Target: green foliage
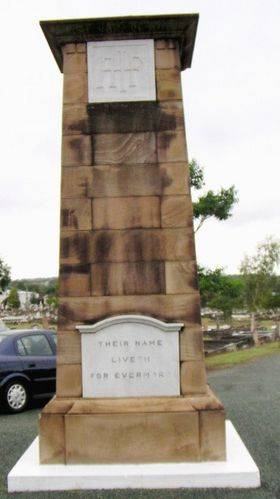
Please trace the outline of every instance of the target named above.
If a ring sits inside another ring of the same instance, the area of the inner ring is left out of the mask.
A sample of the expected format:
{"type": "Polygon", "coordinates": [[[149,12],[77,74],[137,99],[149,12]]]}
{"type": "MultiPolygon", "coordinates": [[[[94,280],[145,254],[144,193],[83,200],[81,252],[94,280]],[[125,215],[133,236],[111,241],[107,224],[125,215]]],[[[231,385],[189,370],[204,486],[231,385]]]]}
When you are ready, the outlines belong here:
{"type": "Polygon", "coordinates": [[[13,287],[10,291],[7,300],[7,305],[10,307],[8,308],[17,309],[20,307],[20,302],[17,288],[13,287]]]}
{"type": "Polygon", "coordinates": [[[242,306],[244,285],[241,279],[233,278],[224,274],[222,268],[217,268],[213,270],[202,268],[204,267],[198,267],[198,280],[202,306],[207,306],[214,309],[219,310],[223,313],[224,318],[230,318],[234,309],[242,306]]]}
{"type": "Polygon", "coordinates": [[[8,286],[11,280],[10,269],[10,267],[6,264],[4,262],[0,257],[0,292],[5,290],[8,286]]]}
{"type": "Polygon", "coordinates": [[[12,284],[20,290],[29,291],[34,293],[38,293],[42,296],[47,294],[48,295],[55,294],[57,285],[57,278],[38,278],[34,279],[22,279],[13,281],[12,284]]]}
{"type": "Polygon", "coordinates": [[[234,352],[220,353],[216,355],[213,355],[206,357],[206,365],[208,369],[223,368],[231,366],[240,364],[258,358],[268,355],[275,354],[279,355],[280,351],[280,346],[279,342],[270,342],[258,347],[249,348],[244,350],[239,350],[234,352]]]}
{"type": "MultiPolygon", "coordinates": [[[[199,197],[197,201],[193,202],[193,207],[194,217],[199,222],[194,232],[198,231],[203,224],[208,218],[213,217],[220,221],[228,219],[232,214],[233,205],[238,202],[237,192],[234,186],[232,186],[226,189],[222,188],[216,193],[210,190],[203,195],[199,197]]],[[[203,168],[200,167],[194,158],[190,163],[190,186],[199,191],[204,185],[204,173],[203,168]]]]}
{"type": "Polygon", "coordinates": [[[204,173],[203,168],[199,166],[199,165],[195,159],[192,159],[189,165],[190,177],[190,186],[197,190],[201,189],[203,187],[204,183],[204,173]]]}
{"type": "Polygon", "coordinates": [[[58,308],[58,297],[55,295],[51,295],[49,296],[48,296],[47,300],[47,304],[53,308],[56,309],[58,308]]]}
{"type": "Polygon", "coordinates": [[[266,239],[266,241],[258,245],[256,254],[252,256],[246,256],[241,264],[240,270],[244,280],[245,286],[245,299],[247,307],[250,312],[255,312],[262,309],[275,308],[279,305],[279,290],[277,290],[277,285],[278,281],[275,272],[276,268],[280,261],[280,242],[271,237],[266,239]]]}

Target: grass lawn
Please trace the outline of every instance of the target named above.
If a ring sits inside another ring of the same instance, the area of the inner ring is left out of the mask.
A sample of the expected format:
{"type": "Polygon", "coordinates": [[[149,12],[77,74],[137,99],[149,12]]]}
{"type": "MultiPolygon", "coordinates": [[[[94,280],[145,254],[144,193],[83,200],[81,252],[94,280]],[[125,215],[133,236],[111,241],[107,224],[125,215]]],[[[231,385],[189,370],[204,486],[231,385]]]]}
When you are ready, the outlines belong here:
{"type": "Polygon", "coordinates": [[[270,342],[272,343],[267,343],[258,347],[254,347],[247,349],[234,352],[223,353],[211,356],[206,357],[206,365],[208,370],[233,366],[242,363],[261,357],[272,354],[280,353],[280,342],[270,342]]]}

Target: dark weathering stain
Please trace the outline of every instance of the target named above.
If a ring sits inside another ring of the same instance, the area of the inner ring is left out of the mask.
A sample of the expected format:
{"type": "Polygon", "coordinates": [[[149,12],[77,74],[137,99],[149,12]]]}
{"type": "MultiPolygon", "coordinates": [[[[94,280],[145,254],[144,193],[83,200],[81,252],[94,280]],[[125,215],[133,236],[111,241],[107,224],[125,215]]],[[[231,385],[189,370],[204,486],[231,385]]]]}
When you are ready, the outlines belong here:
{"type": "Polygon", "coordinates": [[[162,173],[160,177],[161,187],[161,192],[164,192],[164,189],[172,184],[173,180],[172,179],[168,174],[165,168],[161,167],[162,173]]]}
{"type": "Polygon", "coordinates": [[[159,131],[174,130],[177,128],[177,124],[176,117],[165,112],[160,109],[159,108],[157,115],[157,121],[156,130],[159,131]]]}
{"type": "Polygon", "coordinates": [[[72,123],[68,126],[68,129],[75,132],[80,132],[84,134],[89,134],[90,132],[88,120],[84,119],[85,120],[78,120],[72,123]]]}
{"type": "Polygon", "coordinates": [[[70,274],[74,273],[81,274],[89,274],[90,272],[90,264],[75,265],[71,265],[63,264],[64,265],[60,265],[60,274],[70,274]]]}
{"type": "Polygon", "coordinates": [[[76,255],[78,259],[83,262],[88,262],[88,238],[87,234],[76,234],[74,235],[66,236],[61,239],[61,258],[66,258],[64,259],[70,258],[76,255]]]}
{"type": "Polygon", "coordinates": [[[96,236],[95,247],[95,259],[97,262],[101,262],[107,259],[109,255],[112,243],[112,237],[109,233],[102,232],[96,236]]]}
{"type": "Polygon", "coordinates": [[[158,238],[158,234],[148,230],[141,231],[135,230],[129,230],[129,237],[127,242],[125,245],[125,250],[126,260],[129,262],[137,261],[140,262],[148,261],[157,260],[160,250],[160,243],[158,238]]]}
{"type": "Polygon", "coordinates": [[[142,233],[137,231],[130,231],[131,238],[130,236],[128,240],[128,241],[125,245],[125,253],[127,256],[127,261],[144,261],[143,244],[144,242],[142,233]]]}
{"type": "Polygon", "coordinates": [[[175,134],[172,132],[164,132],[159,135],[159,147],[162,149],[168,149],[170,144],[175,137],[175,134]]]}
{"type": "Polygon", "coordinates": [[[87,108],[89,120],[89,126],[91,134],[125,133],[150,132],[168,130],[175,130],[177,126],[177,121],[175,116],[162,110],[161,104],[157,102],[131,102],[129,103],[105,103],[89,104],[87,108]]]}
{"type": "Polygon", "coordinates": [[[82,161],[83,159],[83,147],[80,138],[73,138],[69,143],[70,147],[74,152],[75,150],[76,157],[78,161],[82,161]]]}
{"type": "Polygon", "coordinates": [[[62,225],[64,227],[69,227],[78,228],[78,220],[76,215],[75,214],[75,210],[71,209],[62,209],[61,215],[62,225]]]}

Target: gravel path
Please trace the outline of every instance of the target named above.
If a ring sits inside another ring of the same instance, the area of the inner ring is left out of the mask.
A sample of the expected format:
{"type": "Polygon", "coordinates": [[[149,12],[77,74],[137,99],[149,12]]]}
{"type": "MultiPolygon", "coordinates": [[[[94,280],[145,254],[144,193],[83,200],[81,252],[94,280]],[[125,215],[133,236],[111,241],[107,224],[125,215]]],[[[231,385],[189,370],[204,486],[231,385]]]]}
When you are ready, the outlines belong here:
{"type": "Polygon", "coordinates": [[[279,394],[280,374],[280,355],[277,354],[263,358],[251,363],[209,373],[209,382],[224,403],[227,410],[228,417],[234,424],[260,469],[262,482],[262,488],[253,490],[185,490],[153,490],[149,491],[139,490],[121,490],[117,491],[58,493],[38,493],[6,494],[6,477],[8,472],[26,449],[37,433],[37,420],[39,409],[35,408],[19,415],[0,415],[0,498],[10,498],[14,497],[39,499],[56,498],[74,498],[115,499],[141,498],[162,499],[167,498],[174,499],[187,498],[196,499],[200,498],[215,499],[225,498],[236,499],[280,499],[280,398],[279,394]]]}

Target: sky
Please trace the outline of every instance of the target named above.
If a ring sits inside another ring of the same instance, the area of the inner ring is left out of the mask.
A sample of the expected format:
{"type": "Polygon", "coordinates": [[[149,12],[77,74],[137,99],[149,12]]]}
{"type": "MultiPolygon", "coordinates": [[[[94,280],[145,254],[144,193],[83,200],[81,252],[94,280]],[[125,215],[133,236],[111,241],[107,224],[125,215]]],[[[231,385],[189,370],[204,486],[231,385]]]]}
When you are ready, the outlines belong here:
{"type": "Polygon", "coordinates": [[[139,15],[198,12],[200,16],[192,66],[182,73],[186,128],[189,158],[195,158],[205,171],[206,188],[215,190],[235,184],[240,202],[234,208],[232,218],[224,222],[208,220],[196,235],[197,260],[200,264],[212,268],[222,266],[228,274],[237,272],[245,253],[253,254],[257,244],[270,235],[279,236],[280,142],[280,29],[280,0],[153,0],[127,0],[96,2],[89,0],[10,0],[0,3],[1,28],[0,39],[2,48],[0,88],[1,102],[0,137],[1,144],[0,191],[0,256],[12,269],[12,278],[50,277],[58,274],[60,163],[62,95],[62,76],[39,26],[39,20],[128,15],[139,15]]]}

